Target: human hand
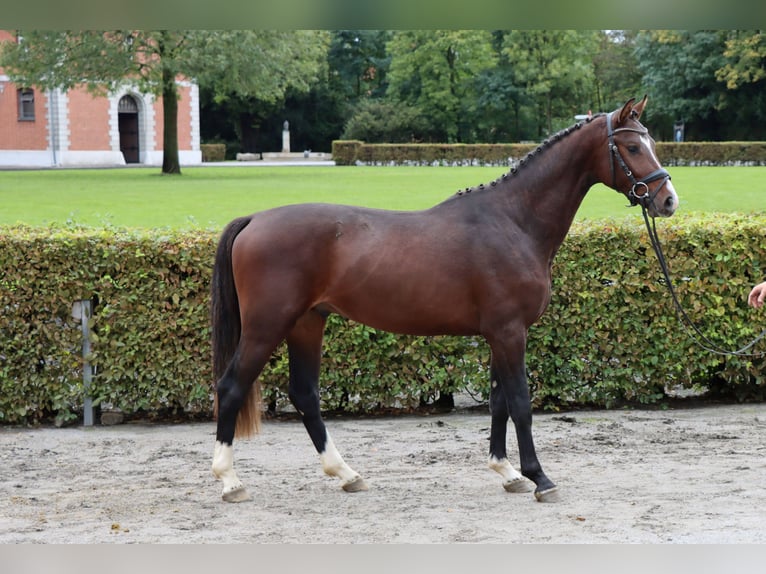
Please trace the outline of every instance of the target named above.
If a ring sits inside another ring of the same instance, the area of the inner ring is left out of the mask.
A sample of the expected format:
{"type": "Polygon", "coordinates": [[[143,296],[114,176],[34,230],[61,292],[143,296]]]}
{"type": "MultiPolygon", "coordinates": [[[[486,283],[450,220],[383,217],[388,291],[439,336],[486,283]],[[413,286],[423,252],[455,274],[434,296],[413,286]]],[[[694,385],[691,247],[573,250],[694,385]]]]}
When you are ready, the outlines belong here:
{"type": "Polygon", "coordinates": [[[766,300],[766,281],[765,281],[754,286],[748,296],[748,304],[755,308],[761,308],[766,300]]]}

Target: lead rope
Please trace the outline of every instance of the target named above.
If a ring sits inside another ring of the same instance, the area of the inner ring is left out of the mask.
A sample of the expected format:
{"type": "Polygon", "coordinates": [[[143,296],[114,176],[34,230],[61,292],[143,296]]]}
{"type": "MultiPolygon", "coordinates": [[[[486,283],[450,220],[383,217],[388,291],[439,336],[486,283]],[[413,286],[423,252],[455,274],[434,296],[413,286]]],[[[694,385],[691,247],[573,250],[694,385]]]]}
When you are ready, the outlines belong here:
{"type": "Polygon", "coordinates": [[[687,333],[695,342],[700,347],[714,354],[744,357],[762,357],[766,352],[747,353],[752,347],[766,336],[765,328],[756,338],[742,348],[733,351],[722,348],[703,334],[690,318],[681,305],[675,292],[667,264],[659,239],[654,217],[650,225],[646,207],[642,202],[642,212],[652,246],[661,268],[665,281],[674,303],[677,315],[687,333]],[[690,332],[689,327],[694,331],[690,332]]]}

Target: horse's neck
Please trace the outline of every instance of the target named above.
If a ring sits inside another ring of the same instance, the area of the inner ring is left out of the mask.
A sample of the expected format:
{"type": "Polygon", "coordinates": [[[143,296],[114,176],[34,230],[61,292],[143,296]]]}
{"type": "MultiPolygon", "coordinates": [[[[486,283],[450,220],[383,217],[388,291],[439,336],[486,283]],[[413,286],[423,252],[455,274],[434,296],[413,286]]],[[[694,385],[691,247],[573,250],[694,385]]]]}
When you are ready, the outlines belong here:
{"type": "Polygon", "coordinates": [[[501,202],[506,216],[511,217],[518,227],[534,239],[538,245],[552,257],[566,237],[575,215],[586,193],[594,182],[592,174],[587,171],[592,164],[589,158],[594,152],[586,142],[590,139],[587,133],[572,134],[539,152],[505,180],[501,202]]]}

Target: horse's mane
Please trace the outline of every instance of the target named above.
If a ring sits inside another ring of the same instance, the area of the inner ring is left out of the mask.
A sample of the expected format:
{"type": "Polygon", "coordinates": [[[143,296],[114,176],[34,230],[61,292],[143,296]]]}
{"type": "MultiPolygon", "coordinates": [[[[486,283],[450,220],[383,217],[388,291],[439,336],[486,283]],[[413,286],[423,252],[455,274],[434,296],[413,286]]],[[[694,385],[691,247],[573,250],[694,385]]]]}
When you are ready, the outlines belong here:
{"type": "MultiPolygon", "coordinates": [[[[583,127],[584,124],[588,124],[598,117],[606,115],[602,113],[590,116],[584,120],[563,129],[547,138],[538,146],[521,159],[507,172],[495,180],[491,181],[488,185],[493,188],[500,183],[508,180],[516,175],[520,171],[527,168],[534,159],[548,149],[567,136],[583,127]]],[[[477,186],[469,187],[458,191],[455,195],[460,196],[487,189],[487,185],[482,183],[477,186]]]]}

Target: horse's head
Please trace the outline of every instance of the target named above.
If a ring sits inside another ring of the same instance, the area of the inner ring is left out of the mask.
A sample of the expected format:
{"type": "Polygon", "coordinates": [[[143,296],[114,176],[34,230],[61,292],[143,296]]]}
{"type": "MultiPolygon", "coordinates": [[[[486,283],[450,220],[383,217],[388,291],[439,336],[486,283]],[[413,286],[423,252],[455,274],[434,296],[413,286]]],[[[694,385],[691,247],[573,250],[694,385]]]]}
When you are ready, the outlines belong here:
{"type": "Polygon", "coordinates": [[[639,204],[646,208],[650,216],[668,217],[674,213],[679,203],[678,198],[667,171],[663,169],[655,153],[655,142],[646,129],[639,120],[647,101],[647,95],[638,103],[632,98],[621,108],[606,115],[609,166],[608,170],[609,176],[601,180],[614,189],[626,195],[633,205],[639,204]]]}

